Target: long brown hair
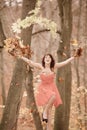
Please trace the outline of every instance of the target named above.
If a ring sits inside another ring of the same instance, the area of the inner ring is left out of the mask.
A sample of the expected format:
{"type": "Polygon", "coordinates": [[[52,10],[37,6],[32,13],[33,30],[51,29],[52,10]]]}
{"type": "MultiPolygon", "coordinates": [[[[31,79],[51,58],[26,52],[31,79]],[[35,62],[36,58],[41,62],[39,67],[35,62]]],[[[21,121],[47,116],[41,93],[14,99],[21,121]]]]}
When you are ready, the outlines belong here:
{"type": "Polygon", "coordinates": [[[55,63],[55,61],[52,55],[48,53],[47,55],[46,53],[42,59],[42,65],[45,69],[45,60],[44,62],[45,56],[50,56],[51,60],[50,67],[51,70],[53,71],[55,63]]]}

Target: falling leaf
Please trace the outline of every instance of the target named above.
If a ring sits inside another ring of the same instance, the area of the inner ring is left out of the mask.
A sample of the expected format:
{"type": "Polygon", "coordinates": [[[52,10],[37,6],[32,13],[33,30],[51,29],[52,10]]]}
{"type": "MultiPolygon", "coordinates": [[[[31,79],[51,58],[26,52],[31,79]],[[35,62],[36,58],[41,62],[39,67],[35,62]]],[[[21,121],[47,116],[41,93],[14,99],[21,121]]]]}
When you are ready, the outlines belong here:
{"type": "Polygon", "coordinates": [[[63,51],[62,55],[65,57],[67,57],[67,56],[63,51]]]}
{"type": "Polygon", "coordinates": [[[85,93],[87,93],[87,89],[85,89],[85,93]]]}
{"type": "Polygon", "coordinates": [[[18,19],[17,22],[13,23],[12,28],[13,32],[20,33],[21,33],[21,27],[19,23],[20,23],[21,19],[18,19]]]}
{"type": "Polygon", "coordinates": [[[63,43],[62,39],[61,41],[60,39],[60,43],[63,43]]]}
{"type": "Polygon", "coordinates": [[[27,96],[27,92],[25,91],[24,90],[23,97],[26,97],[27,96]]]}
{"type": "Polygon", "coordinates": [[[30,113],[33,113],[33,109],[30,109],[30,113]]]}
{"type": "Polygon", "coordinates": [[[0,105],[0,108],[5,108],[5,105],[0,105]]]}
{"type": "Polygon", "coordinates": [[[64,50],[67,50],[67,48],[68,47],[64,46],[64,50]]]}
{"type": "Polygon", "coordinates": [[[78,43],[76,39],[72,40],[71,39],[71,44],[74,46],[78,46],[78,43]]]}
{"type": "Polygon", "coordinates": [[[64,81],[62,77],[59,77],[58,81],[61,82],[63,82],[64,81]]]}
{"type": "Polygon", "coordinates": [[[21,84],[17,83],[14,85],[18,86],[21,84]]]}

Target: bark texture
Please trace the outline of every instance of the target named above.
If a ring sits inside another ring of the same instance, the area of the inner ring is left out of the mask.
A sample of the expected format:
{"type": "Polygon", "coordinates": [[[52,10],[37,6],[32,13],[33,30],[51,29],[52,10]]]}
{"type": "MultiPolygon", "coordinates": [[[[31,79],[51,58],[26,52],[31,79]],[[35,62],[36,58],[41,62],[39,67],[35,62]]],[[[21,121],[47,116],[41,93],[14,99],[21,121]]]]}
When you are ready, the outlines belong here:
{"type": "Polygon", "coordinates": [[[24,66],[22,61],[18,60],[15,66],[15,68],[13,74],[12,80],[10,86],[7,99],[3,115],[2,120],[0,125],[0,129],[3,130],[16,130],[17,123],[19,111],[21,101],[22,93],[22,88],[24,73],[24,66]]]}
{"type": "Polygon", "coordinates": [[[4,67],[3,58],[3,52],[4,44],[3,40],[5,40],[5,37],[2,26],[2,23],[0,21],[0,84],[2,93],[2,97],[3,105],[5,105],[6,97],[5,89],[4,80],[4,70],[3,65],[4,67]]]}
{"type": "MultiPolygon", "coordinates": [[[[22,93],[24,91],[22,91],[24,80],[23,80],[26,75],[25,73],[26,71],[26,66],[24,62],[20,60],[17,60],[13,74],[12,80],[10,85],[10,89],[9,90],[7,99],[6,104],[3,115],[2,120],[0,125],[0,129],[3,130],[16,130],[17,128],[17,123],[19,112],[20,105],[21,101],[22,93]]],[[[36,1],[35,0],[31,1],[33,0],[28,1],[30,0],[24,0],[23,2],[23,6],[22,19],[25,18],[29,11],[35,8],[36,1]]],[[[27,29],[22,31],[22,39],[24,40],[24,44],[31,42],[32,26],[31,28],[27,28],[27,29]],[[26,35],[27,34],[29,35],[26,35]]],[[[31,100],[33,99],[34,101],[33,88],[31,82],[32,84],[32,73],[30,69],[29,75],[30,83],[27,84],[30,86],[26,87],[28,92],[29,89],[28,96],[29,94],[29,99],[32,98],[31,100]],[[32,96],[33,94],[33,98],[32,96]]],[[[36,119],[35,122],[37,125],[37,129],[39,130],[39,129],[41,130],[41,124],[38,112],[36,111],[35,113],[35,108],[34,106],[36,105],[33,105],[34,108],[33,115],[37,115],[35,119],[36,119]],[[39,120],[38,124],[36,123],[38,118],[39,118],[39,120]]],[[[13,36],[12,34],[11,36],[13,36]]],[[[3,16],[3,13],[2,14],[3,16]]],[[[32,102],[33,104],[33,101],[32,102]]]]}
{"type": "MultiPolygon", "coordinates": [[[[68,130],[69,124],[70,105],[71,97],[71,68],[70,64],[69,64],[64,67],[59,69],[57,73],[57,82],[58,88],[60,92],[62,98],[63,104],[64,105],[58,106],[60,107],[56,109],[55,116],[55,121],[54,130],[68,130]]],[[[60,62],[70,57],[70,40],[72,28],[72,19],[71,6],[71,2],[73,1],[69,0],[57,0],[58,2],[61,22],[61,28],[62,34],[60,40],[61,38],[59,45],[58,52],[57,50],[58,57],[58,61],[60,62]],[[67,55],[65,56],[64,57],[64,52],[67,55]]]]}
{"type": "MultiPolygon", "coordinates": [[[[43,129],[41,123],[40,117],[39,114],[35,101],[33,87],[33,74],[30,67],[29,66],[29,70],[25,71],[27,72],[25,75],[26,87],[28,98],[28,100],[27,100],[29,107],[28,105],[29,109],[31,109],[33,115],[34,123],[35,121],[36,130],[42,130],[43,129]]],[[[27,16],[29,11],[35,8],[36,0],[24,0],[23,2],[22,15],[22,19],[23,19],[27,16]]],[[[32,27],[27,28],[22,31],[22,37],[23,41],[25,44],[29,44],[31,47],[31,40],[32,30],[33,26],[30,26],[32,27]]]]}

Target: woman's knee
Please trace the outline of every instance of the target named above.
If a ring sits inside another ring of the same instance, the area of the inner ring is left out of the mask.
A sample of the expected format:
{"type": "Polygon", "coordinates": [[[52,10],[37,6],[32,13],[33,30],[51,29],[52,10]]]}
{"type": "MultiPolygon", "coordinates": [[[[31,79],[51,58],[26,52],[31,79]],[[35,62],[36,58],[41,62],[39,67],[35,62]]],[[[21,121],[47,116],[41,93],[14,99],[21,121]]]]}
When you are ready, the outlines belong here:
{"type": "Polygon", "coordinates": [[[52,95],[52,99],[55,100],[56,99],[56,95],[54,95],[56,94],[52,95]]]}
{"type": "Polygon", "coordinates": [[[54,102],[56,98],[56,95],[52,95],[49,101],[51,106],[52,105],[53,105],[54,102]]]}

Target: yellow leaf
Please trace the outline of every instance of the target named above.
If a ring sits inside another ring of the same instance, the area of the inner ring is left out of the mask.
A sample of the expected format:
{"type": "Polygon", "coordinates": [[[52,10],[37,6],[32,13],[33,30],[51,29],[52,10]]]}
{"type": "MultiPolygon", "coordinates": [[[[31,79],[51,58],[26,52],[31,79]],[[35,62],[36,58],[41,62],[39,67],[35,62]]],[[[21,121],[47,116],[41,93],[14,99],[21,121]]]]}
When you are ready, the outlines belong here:
{"type": "Polygon", "coordinates": [[[67,56],[63,51],[62,55],[65,57],[67,57],[67,56]]]}
{"type": "Polygon", "coordinates": [[[71,44],[75,46],[79,45],[78,44],[77,40],[75,39],[73,40],[71,40],[71,44]]]}
{"type": "Polygon", "coordinates": [[[61,82],[63,82],[65,80],[61,77],[59,77],[58,81],[61,82]]]}

